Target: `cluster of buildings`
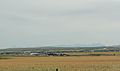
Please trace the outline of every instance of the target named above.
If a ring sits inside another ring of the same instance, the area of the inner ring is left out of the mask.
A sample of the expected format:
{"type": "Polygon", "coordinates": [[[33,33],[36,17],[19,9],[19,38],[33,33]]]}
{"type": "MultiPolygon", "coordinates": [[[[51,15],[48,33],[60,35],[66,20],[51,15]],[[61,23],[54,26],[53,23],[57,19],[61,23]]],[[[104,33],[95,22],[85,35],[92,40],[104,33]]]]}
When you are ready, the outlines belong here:
{"type": "Polygon", "coordinates": [[[55,53],[49,52],[47,53],[30,53],[31,56],[65,56],[67,54],[61,53],[55,53]]]}

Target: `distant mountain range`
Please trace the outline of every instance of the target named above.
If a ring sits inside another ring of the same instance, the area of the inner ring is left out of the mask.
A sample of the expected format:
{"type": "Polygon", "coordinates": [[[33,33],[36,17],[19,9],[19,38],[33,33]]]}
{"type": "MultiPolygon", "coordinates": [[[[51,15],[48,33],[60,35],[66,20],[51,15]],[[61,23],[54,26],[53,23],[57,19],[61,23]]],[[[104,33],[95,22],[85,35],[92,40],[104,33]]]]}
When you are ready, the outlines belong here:
{"type": "MultiPolygon", "coordinates": [[[[103,44],[99,43],[91,43],[87,44],[72,44],[68,45],[70,44],[62,45],[57,45],[49,46],[35,47],[27,47],[21,48],[23,47],[15,48],[5,48],[8,49],[16,49],[14,50],[19,49],[47,49],[51,48],[49,49],[56,48],[54,49],[59,48],[61,48],[59,49],[64,48],[68,48],[66,49],[71,48],[88,48],[86,47],[92,48],[93,47],[98,48],[96,47],[105,48],[103,47],[108,48],[120,48],[120,45],[109,45],[107,46],[103,44]]],[[[0,50],[2,50],[1,48],[0,50]]]]}
{"type": "Polygon", "coordinates": [[[87,44],[71,44],[61,45],[57,45],[54,47],[101,47],[106,46],[100,43],[89,43],[87,44]]]}

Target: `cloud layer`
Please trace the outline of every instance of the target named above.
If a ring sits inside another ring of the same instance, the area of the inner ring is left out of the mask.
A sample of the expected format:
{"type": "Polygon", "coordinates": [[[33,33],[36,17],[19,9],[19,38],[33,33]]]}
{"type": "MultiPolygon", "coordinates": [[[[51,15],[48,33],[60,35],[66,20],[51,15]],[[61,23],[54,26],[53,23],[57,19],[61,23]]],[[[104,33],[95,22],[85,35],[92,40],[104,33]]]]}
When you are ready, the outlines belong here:
{"type": "Polygon", "coordinates": [[[70,44],[77,43],[77,44],[81,43],[98,42],[106,44],[120,44],[119,35],[120,37],[120,27],[119,29],[120,23],[120,1],[118,0],[6,0],[1,0],[0,3],[0,46],[1,48],[8,47],[23,47],[36,46],[53,45],[70,44]]]}

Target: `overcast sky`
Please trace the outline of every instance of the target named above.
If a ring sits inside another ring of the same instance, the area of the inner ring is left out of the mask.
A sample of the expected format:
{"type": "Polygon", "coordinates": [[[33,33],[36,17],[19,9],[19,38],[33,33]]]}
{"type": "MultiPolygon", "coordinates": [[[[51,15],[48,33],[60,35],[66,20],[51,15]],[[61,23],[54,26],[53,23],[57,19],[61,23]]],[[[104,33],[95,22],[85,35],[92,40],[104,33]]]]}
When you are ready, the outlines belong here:
{"type": "Polygon", "coordinates": [[[56,45],[76,44],[83,43],[102,43],[108,45],[116,44],[120,44],[120,0],[0,0],[0,48],[17,47],[30,47],[37,46],[56,45]]]}

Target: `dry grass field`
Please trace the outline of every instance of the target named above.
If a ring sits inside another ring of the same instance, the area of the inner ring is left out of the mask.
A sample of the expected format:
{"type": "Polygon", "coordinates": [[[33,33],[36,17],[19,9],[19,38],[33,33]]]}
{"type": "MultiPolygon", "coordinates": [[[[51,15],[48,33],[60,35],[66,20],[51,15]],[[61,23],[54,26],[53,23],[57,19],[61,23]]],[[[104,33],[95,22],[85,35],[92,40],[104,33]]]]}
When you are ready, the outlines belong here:
{"type": "Polygon", "coordinates": [[[118,56],[83,56],[77,57],[73,56],[75,57],[14,57],[10,59],[0,59],[0,71],[57,71],[54,69],[58,68],[58,71],[120,71],[120,57],[118,56]]]}

